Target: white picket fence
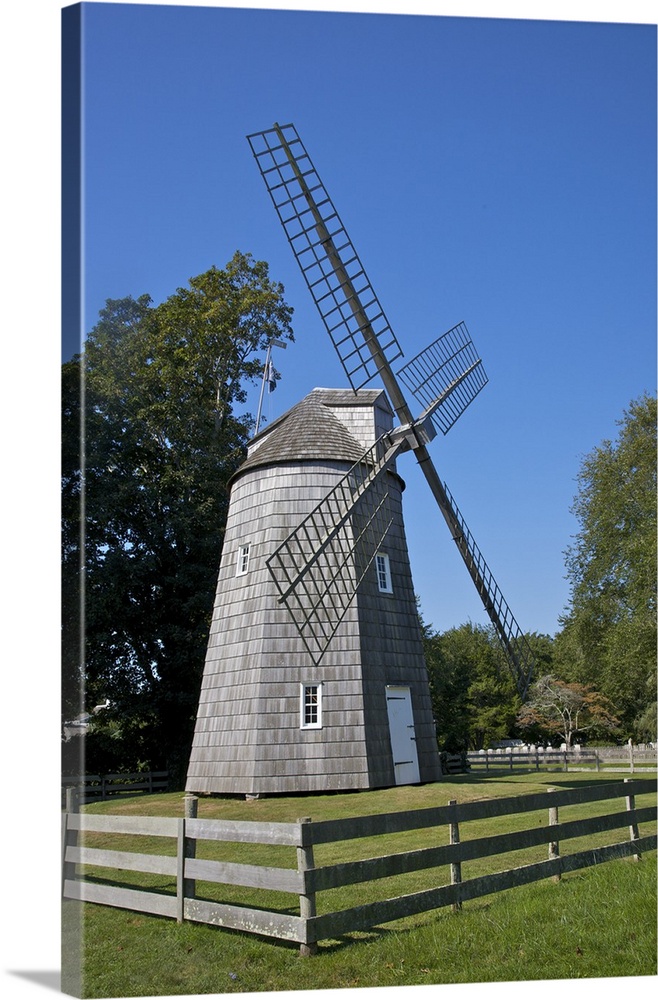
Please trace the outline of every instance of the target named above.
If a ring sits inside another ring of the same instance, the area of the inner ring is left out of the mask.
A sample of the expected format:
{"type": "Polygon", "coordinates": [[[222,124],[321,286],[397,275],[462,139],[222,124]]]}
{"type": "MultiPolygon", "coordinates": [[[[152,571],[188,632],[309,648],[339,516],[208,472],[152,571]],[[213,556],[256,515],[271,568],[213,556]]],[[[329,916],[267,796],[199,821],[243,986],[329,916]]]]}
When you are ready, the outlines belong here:
{"type": "Polygon", "coordinates": [[[559,749],[530,746],[510,747],[469,752],[464,755],[470,772],[493,774],[500,771],[529,770],[578,770],[641,772],[656,770],[657,752],[655,747],[640,747],[629,744],[615,747],[588,748],[576,746],[569,749],[559,749]]]}

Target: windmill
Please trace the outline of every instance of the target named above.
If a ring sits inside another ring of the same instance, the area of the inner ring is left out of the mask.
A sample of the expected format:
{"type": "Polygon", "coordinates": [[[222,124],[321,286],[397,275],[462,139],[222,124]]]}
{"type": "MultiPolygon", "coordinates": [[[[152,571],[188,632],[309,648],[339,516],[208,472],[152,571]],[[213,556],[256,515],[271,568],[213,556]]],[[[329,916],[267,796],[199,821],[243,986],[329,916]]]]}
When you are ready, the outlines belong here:
{"type": "Polygon", "coordinates": [[[190,792],[254,794],[368,788],[435,780],[441,776],[429,690],[402,517],[402,483],[395,459],[413,451],[504,648],[520,697],[525,698],[532,673],[532,653],[453,499],[432,463],[427,447],[439,431],[446,433],[488,381],[465,324],[460,322],[396,372],[392,366],[403,354],[341,221],[292,124],[274,127],[247,137],[290,244],[349,381],[350,389],[317,389],[251,440],[246,461],[234,476],[212,623],[186,786],[190,792]],[[415,419],[403,392],[409,391],[424,408],[415,419]],[[385,390],[365,388],[378,376],[385,390]]]}

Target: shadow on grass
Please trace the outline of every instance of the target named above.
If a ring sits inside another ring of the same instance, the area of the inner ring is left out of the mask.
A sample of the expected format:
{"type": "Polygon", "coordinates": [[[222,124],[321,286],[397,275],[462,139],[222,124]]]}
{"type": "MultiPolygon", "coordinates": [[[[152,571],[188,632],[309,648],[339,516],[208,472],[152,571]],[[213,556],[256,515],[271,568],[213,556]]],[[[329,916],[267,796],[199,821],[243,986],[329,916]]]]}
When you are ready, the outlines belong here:
{"type": "MultiPolygon", "coordinates": [[[[572,788],[599,784],[603,783],[601,778],[595,779],[577,779],[571,778],[565,775],[564,777],[556,777],[551,780],[550,784],[566,788],[572,788]]],[[[616,784],[622,779],[618,778],[610,778],[607,783],[612,784],[616,784]]],[[[631,780],[636,779],[643,776],[636,774],[631,776],[631,780]]]]}

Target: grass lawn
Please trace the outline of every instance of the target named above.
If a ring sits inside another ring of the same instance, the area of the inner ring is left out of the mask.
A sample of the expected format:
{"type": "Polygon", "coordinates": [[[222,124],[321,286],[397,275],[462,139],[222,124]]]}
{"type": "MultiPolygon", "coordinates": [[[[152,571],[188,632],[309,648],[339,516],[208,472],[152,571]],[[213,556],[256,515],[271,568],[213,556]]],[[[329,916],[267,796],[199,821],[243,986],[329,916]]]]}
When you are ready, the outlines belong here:
{"type": "MultiPolygon", "coordinates": [[[[299,959],[297,946],[192,923],[178,925],[175,921],[108,907],[65,901],[65,909],[83,911],[83,996],[88,998],[267,991],[656,975],[656,853],[650,851],[639,864],[627,859],[565,875],[560,882],[544,881],[465,903],[460,913],[442,909],[381,926],[369,932],[321,942],[317,956],[299,959]]],[[[488,779],[455,775],[433,785],[361,793],[265,799],[252,802],[236,799],[200,799],[199,817],[287,822],[305,815],[317,820],[438,806],[448,802],[510,796],[601,781],[608,784],[614,777],[543,772],[488,779]]],[[[435,830],[316,848],[316,865],[448,842],[446,830],[435,830]]],[[[445,874],[428,871],[396,877],[394,887],[371,884],[345,887],[318,895],[318,913],[446,882],[445,874]]],[[[183,800],[181,792],[123,799],[87,806],[86,811],[97,813],[182,816],[183,800]]],[[[203,845],[235,860],[295,867],[295,849],[231,845],[203,845]]],[[[545,858],[545,848],[463,864],[463,879],[545,858]]],[[[532,826],[531,814],[463,825],[462,840],[532,826]]],[[[623,830],[560,846],[563,853],[625,838],[623,830]]],[[[249,891],[214,887],[220,899],[259,905],[249,891]]],[[[560,820],[611,810],[612,802],[561,811],[560,820]]],[[[289,909],[296,898],[279,894],[266,904],[260,893],[260,904],[289,909]]],[[[171,853],[174,845],[165,840],[146,846],[140,838],[139,850],[171,853]]],[[[160,877],[159,889],[171,891],[171,880],[160,877]]],[[[642,835],[656,831],[646,823],[639,828],[642,835]]],[[[643,796],[637,805],[650,804],[653,796],[643,796]]]]}

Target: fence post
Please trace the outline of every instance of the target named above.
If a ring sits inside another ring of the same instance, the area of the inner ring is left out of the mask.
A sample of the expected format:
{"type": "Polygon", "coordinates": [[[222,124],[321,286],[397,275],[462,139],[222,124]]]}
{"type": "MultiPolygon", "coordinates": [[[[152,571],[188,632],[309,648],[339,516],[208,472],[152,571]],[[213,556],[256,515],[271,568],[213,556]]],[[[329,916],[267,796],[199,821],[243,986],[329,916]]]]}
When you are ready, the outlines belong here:
{"type": "Polygon", "coordinates": [[[594,750],[595,760],[595,766],[596,772],[600,772],[600,761],[599,754],[597,749],[594,750]]]}
{"type": "Polygon", "coordinates": [[[629,765],[630,773],[634,773],[634,759],[632,739],[628,739],[629,761],[629,765]]]}
{"type": "Polygon", "coordinates": [[[539,747],[535,746],[535,763],[536,771],[540,771],[539,762],[539,753],[538,748],[539,747]]]}
{"type": "MultiPolygon", "coordinates": [[[[449,844],[454,845],[460,843],[459,826],[457,819],[457,800],[449,800],[449,804],[453,815],[449,827],[449,844]]],[[[450,865],[451,879],[451,884],[454,885],[461,883],[462,879],[461,868],[461,862],[457,862],[450,865]]],[[[462,903],[458,898],[452,905],[452,911],[458,911],[462,909],[462,903]]]]}
{"type": "Polygon", "coordinates": [[[196,857],[196,839],[187,836],[187,819],[196,819],[198,812],[198,797],[191,793],[186,793],[184,797],[184,818],[182,827],[179,831],[179,861],[181,868],[179,876],[180,880],[179,890],[180,894],[179,915],[179,922],[183,921],[184,898],[195,898],[196,885],[195,880],[184,877],[185,861],[196,857]]]}
{"type": "MultiPolygon", "coordinates": [[[[629,825],[629,831],[630,841],[633,842],[639,840],[639,830],[636,822],[631,822],[629,825]]],[[[635,797],[632,793],[626,796],[626,809],[630,812],[635,810],[635,797]]],[[[641,854],[637,853],[632,856],[635,861],[641,861],[641,854]]],[[[628,778],[624,779],[624,783],[628,783],[632,780],[628,778]]]]}
{"type": "Polygon", "coordinates": [[[65,791],[66,797],[66,811],[70,813],[75,813],[79,812],[79,797],[78,788],[75,786],[68,786],[65,791]]]}
{"type": "MultiPolygon", "coordinates": [[[[301,844],[297,849],[298,870],[304,880],[304,890],[306,890],[306,881],[303,874],[315,867],[312,840],[312,822],[310,818],[297,819],[301,827],[301,844]]],[[[306,921],[316,916],[316,894],[305,892],[299,896],[300,904],[300,917],[306,921]]],[[[317,954],[317,941],[308,941],[300,944],[300,956],[307,957],[317,954]]],[[[308,922],[306,928],[308,934],[308,922]]]]}
{"type": "MultiPolygon", "coordinates": [[[[549,861],[550,860],[558,859],[560,855],[559,848],[559,841],[549,841],[548,854],[549,861]]],[[[549,808],[548,823],[549,821],[549,826],[558,826],[559,822],[558,806],[553,806],[549,808]]],[[[561,877],[559,871],[553,878],[554,883],[560,881],[561,877]]],[[[556,791],[556,789],[549,789],[549,791],[556,791]]]]}
{"type": "Polygon", "coordinates": [[[75,879],[75,863],[66,861],[66,852],[68,846],[77,847],[78,839],[78,832],[74,830],[70,830],[68,820],[70,814],[74,814],[79,812],[79,801],[78,790],[76,786],[70,786],[65,789],[66,801],[65,810],[62,816],[62,896],[64,892],[65,881],[75,879]]]}
{"type": "Polygon", "coordinates": [[[183,922],[184,918],[184,899],[185,895],[184,888],[185,841],[185,832],[186,818],[179,818],[177,822],[178,826],[177,833],[177,846],[176,887],[176,919],[179,924],[183,922]]]}

